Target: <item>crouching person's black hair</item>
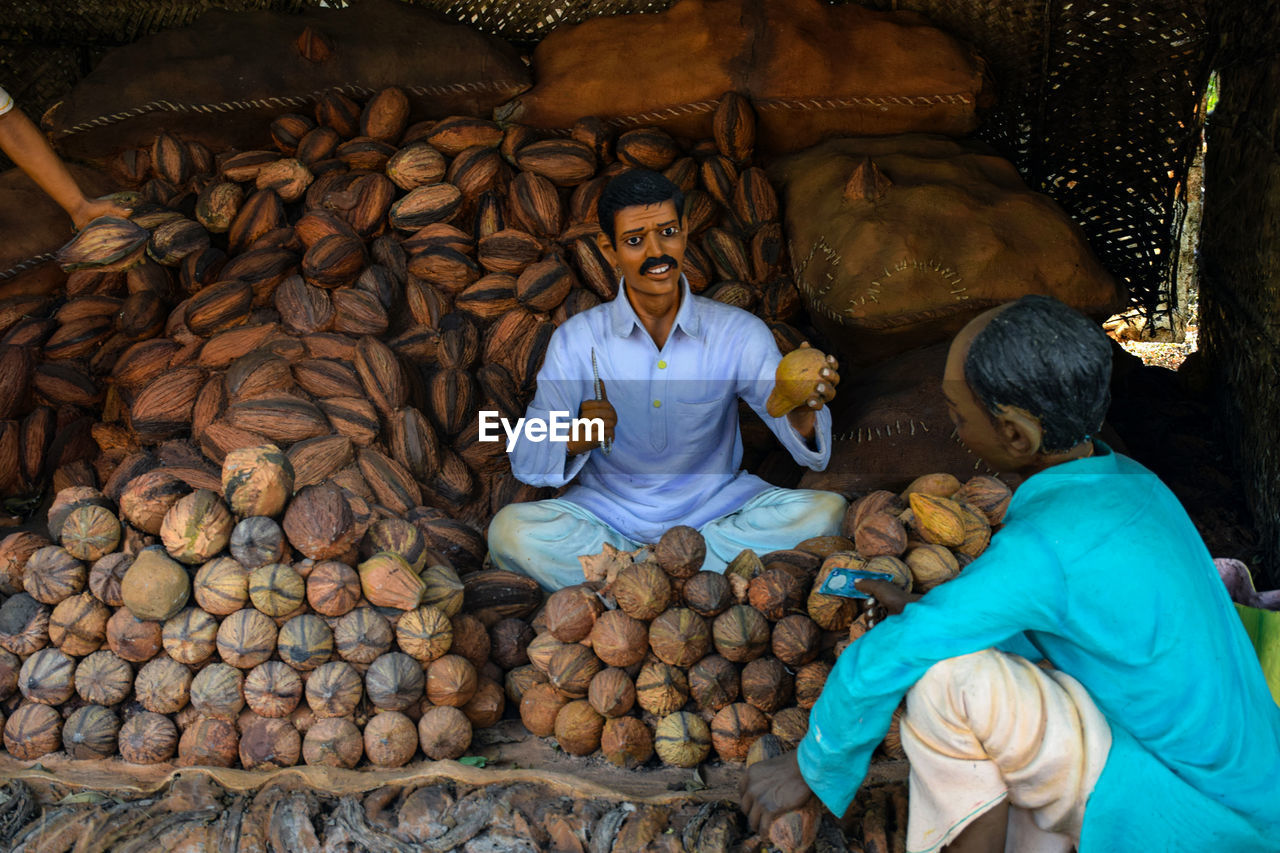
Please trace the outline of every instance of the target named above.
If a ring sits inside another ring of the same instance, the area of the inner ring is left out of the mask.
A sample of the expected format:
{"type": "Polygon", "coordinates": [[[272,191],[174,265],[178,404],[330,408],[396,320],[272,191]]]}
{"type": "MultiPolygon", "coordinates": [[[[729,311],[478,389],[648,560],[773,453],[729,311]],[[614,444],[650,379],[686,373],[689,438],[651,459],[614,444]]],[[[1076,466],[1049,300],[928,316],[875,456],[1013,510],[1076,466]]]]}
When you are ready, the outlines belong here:
{"type": "Polygon", "coordinates": [[[1017,406],[1039,419],[1043,431],[1042,448],[1049,452],[1065,451],[1096,435],[1109,408],[1112,353],[1109,339],[1096,323],[1054,298],[1036,295],[1025,296],[996,315],[971,343],[964,367],[966,382],[979,400],[995,415],[1001,406],[1017,406]]]}

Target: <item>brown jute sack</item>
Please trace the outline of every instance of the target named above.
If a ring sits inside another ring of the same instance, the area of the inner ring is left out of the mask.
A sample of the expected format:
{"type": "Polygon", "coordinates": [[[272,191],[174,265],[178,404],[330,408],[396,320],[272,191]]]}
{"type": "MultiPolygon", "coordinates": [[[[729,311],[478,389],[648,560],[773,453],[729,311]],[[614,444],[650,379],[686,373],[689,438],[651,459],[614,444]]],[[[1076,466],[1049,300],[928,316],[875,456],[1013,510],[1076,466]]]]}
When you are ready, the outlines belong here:
{"type": "Polygon", "coordinates": [[[502,40],[397,0],[365,0],[342,9],[311,8],[299,14],[209,11],[188,27],[162,32],[112,51],[44,120],[61,151],[76,156],[100,158],[126,147],[149,145],[161,129],[179,132],[184,140],[202,142],[212,149],[271,147],[265,130],[273,118],[288,111],[312,116],[317,95],[336,88],[360,101],[385,87],[400,86],[410,97],[412,121],[462,114],[481,115],[528,87],[529,77],[516,52],[502,40]],[[312,48],[314,55],[329,54],[323,61],[311,61],[302,55],[297,40],[309,26],[318,37],[312,48]]]}
{"type": "Polygon", "coordinates": [[[976,108],[984,97],[984,64],[975,52],[911,12],[874,12],[853,4],[834,6],[815,0],[682,0],[666,12],[599,18],[555,30],[534,50],[535,87],[498,111],[498,117],[542,128],[564,128],[586,114],[600,116],[621,127],[654,125],[691,138],[709,137],[717,101],[728,90],[750,97],[759,120],[758,144],[767,151],[797,151],[833,134],[887,134],[920,131],[962,135],[977,128],[976,108]]]}
{"type": "Polygon", "coordinates": [[[1012,165],[982,143],[919,135],[901,137],[834,140],[776,163],[770,173],[784,200],[789,248],[797,283],[813,320],[845,358],[859,364],[877,362],[892,354],[949,338],[969,319],[989,307],[1032,293],[1049,294],[1088,314],[1105,317],[1123,303],[1120,286],[1095,258],[1082,232],[1053,200],[1026,187],[1012,165]]]}

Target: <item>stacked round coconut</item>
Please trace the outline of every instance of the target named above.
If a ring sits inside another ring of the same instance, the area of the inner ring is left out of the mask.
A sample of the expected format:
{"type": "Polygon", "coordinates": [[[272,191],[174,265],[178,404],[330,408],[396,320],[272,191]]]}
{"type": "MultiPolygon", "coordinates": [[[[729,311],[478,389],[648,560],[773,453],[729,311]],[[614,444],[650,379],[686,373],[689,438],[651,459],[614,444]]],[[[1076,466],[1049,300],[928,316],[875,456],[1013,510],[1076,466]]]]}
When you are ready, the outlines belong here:
{"type": "Polygon", "coordinates": [[[47,518],[52,541],[32,533],[15,533],[0,541],[0,699],[5,749],[24,761],[64,748],[74,758],[103,758],[116,754],[133,763],[165,762],[254,768],[310,764],[399,766],[421,752],[433,760],[463,755],[476,728],[495,724],[504,713],[503,669],[492,661],[490,627],[505,617],[532,614],[542,599],[535,582],[503,572],[476,571],[485,552],[482,538],[433,508],[417,507],[404,518],[379,518],[360,497],[331,484],[298,487],[288,455],[268,445],[229,451],[215,488],[194,488],[162,467],[129,481],[116,501],[93,488],[75,487],[59,492],[47,518]]]}
{"type": "Polygon", "coordinates": [[[233,449],[273,443],[288,452],[299,487],[331,481],[399,515],[425,504],[484,526],[498,507],[544,495],[513,480],[502,442],[480,442],[477,409],[493,410],[512,420],[523,415],[550,335],[567,317],[615,296],[617,280],[595,242],[597,201],[609,178],[632,166],[662,170],[686,192],[684,213],[689,244],[684,270],[694,291],[756,312],[770,322],[784,352],[803,339],[790,325],[801,305],[789,271],[776,196],[761,169],[753,166],[754,116],[743,98],[726,96],[716,116],[716,140],[682,142],[655,128],[615,132],[598,120],[584,119],[564,138],[540,139],[528,128],[462,116],[409,125],[408,99],[393,87],[360,104],[334,92],[320,98],[312,115],[283,114],[264,130],[262,150],[216,153],[163,132],[149,149],[126,151],[115,164],[120,177],[139,189],[116,197],[133,211],[129,219],[102,218],[86,227],[59,255],[70,275],[63,295],[0,300],[0,496],[37,489],[53,473],[56,487],[93,484],[106,491],[161,463],[201,487],[233,449]]]}
{"type": "Polygon", "coordinates": [[[613,763],[629,768],[645,763],[655,752],[663,763],[692,768],[712,755],[733,763],[768,757],[796,747],[807,731],[809,715],[840,652],[870,628],[859,601],[817,592],[833,568],[850,568],[884,572],[905,589],[924,592],[954,576],[986,548],[1012,494],[997,478],[978,476],[963,484],[949,474],[917,478],[902,495],[882,491],[868,494],[849,506],[840,535],[806,540],[792,549],[761,555],[745,550],[721,573],[701,570],[706,544],[692,527],[673,527],[654,547],[632,552],[607,551],[583,560],[588,575],[602,580],[554,592],[532,627],[520,623],[505,630],[525,632],[529,663],[507,672],[507,689],[530,733],[554,737],[565,751],[579,756],[600,752],[613,763]]]}

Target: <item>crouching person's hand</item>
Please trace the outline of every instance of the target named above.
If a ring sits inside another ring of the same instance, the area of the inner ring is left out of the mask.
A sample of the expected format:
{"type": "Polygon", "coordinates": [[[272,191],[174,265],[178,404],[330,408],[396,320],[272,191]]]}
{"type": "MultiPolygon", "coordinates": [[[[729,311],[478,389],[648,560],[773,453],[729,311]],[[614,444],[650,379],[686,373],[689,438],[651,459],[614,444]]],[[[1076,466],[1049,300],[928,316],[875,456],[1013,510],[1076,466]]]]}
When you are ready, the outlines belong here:
{"type": "Polygon", "coordinates": [[[775,818],[804,807],[814,799],[814,795],[801,774],[796,750],[774,758],[758,762],[746,770],[740,788],[742,809],[753,831],[766,836],[775,818]]]}

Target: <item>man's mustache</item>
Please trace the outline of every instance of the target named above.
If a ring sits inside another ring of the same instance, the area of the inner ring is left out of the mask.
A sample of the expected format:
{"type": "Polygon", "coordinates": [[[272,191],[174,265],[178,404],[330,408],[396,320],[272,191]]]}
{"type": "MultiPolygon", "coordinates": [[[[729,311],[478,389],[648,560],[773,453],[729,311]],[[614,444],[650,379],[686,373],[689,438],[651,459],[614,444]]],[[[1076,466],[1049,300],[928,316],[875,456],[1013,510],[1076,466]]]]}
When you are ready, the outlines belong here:
{"type": "Polygon", "coordinates": [[[640,274],[646,274],[654,268],[665,264],[669,265],[673,268],[679,267],[677,261],[672,257],[668,255],[664,255],[656,258],[647,258],[642,264],[640,268],[640,274]]]}

